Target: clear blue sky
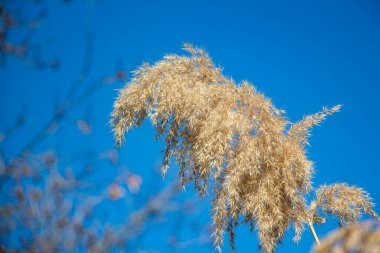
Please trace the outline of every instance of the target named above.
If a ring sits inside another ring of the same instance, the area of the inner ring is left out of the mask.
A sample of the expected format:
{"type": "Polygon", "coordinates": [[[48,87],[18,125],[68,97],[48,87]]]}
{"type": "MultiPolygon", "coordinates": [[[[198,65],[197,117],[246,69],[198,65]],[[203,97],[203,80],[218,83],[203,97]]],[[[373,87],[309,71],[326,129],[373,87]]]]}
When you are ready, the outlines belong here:
{"type": "MultiPolygon", "coordinates": [[[[45,41],[43,55],[52,55],[61,58],[61,67],[59,71],[39,71],[28,68],[13,58],[0,68],[0,127],[5,127],[21,110],[26,110],[30,118],[27,123],[28,130],[20,134],[15,141],[7,143],[7,153],[11,155],[19,151],[18,143],[35,131],[52,114],[56,102],[62,99],[58,94],[67,91],[68,85],[81,66],[84,46],[83,39],[86,27],[91,26],[95,36],[95,57],[90,79],[94,80],[121,66],[130,72],[144,61],[151,62],[158,60],[166,53],[181,53],[182,42],[189,42],[206,49],[216,64],[224,67],[224,73],[237,81],[247,79],[274,101],[276,106],[285,110],[292,121],[296,121],[304,115],[316,112],[326,105],[344,104],[343,110],[312,131],[309,158],[314,161],[317,172],[314,181],[316,186],[323,183],[344,182],[365,188],[370,193],[376,202],[380,203],[379,171],[380,167],[380,1],[343,1],[256,1],[194,0],[178,1],[128,0],[110,1],[102,0],[88,8],[85,1],[74,1],[68,4],[58,1],[42,1],[48,13],[37,34],[36,41],[45,41]]],[[[133,170],[138,171],[142,174],[157,163],[161,157],[162,142],[154,143],[154,134],[150,123],[146,123],[142,128],[127,135],[127,141],[120,153],[124,163],[133,170]]],[[[104,89],[93,98],[87,107],[91,109],[94,126],[91,141],[79,140],[84,145],[90,145],[97,150],[105,150],[113,146],[113,139],[108,122],[117,89],[124,86],[121,82],[104,89]]],[[[298,246],[291,243],[293,233],[291,229],[278,252],[308,252],[313,242],[310,234],[307,230],[298,246]]],[[[241,227],[236,237],[237,252],[256,252],[256,235],[250,235],[247,228],[241,227]]],[[[64,152],[79,144],[74,129],[71,134],[67,134],[40,145],[40,149],[52,146],[64,152]]],[[[335,223],[330,223],[323,227],[316,227],[317,232],[323,237],[327,230],[335,227],[335,223]]],[[[105,168],[99,173],[106,178],[109,171],[105,168]]],[[[208,201],[198,201],[204,206],[208,201]]]]}

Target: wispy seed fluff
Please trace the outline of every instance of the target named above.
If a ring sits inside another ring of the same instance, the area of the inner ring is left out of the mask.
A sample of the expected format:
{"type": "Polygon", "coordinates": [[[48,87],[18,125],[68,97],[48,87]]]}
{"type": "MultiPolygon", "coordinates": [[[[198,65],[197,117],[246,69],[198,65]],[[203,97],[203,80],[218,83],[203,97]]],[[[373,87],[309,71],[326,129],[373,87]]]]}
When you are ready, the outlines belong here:
{"type": "Polygon", "coordinates": [[[267,253],[272,252],[283,237],[289,226],[293,224],[298,239],[302,231],[304,222],[308,221],[308,213],[305,201],[305,195],[311,188],[311,177],[313,173],[312,162],[307,159],[305,147],[310,128],[321,122],[326,116],[339,111],[340,107],[323,108],[322,112],[306,117],[292,125],[287,119],[283,111],[276,108],[269,99],[259,92],[249,83],[245,81],[238,84],[223,75],[221,69],[214,66],[210,58],[204,51],[185,44],[184,48],[190,56],[168,55],[153,65],[144,64],[135,72],[131,81],[121,90],[115,103],[111,120],[117,144],[121,144],[126,132],[134,126],[139,126],[148,117],[156,128],[158,137],[164,136],[166,146],[162,172],[165,174],[172,156],[179,165],[179,173],[182,183],[193,182],[201,198],[206,194],[209,181],[214,192],[213,207],[214,236],[216,248],[220,250],[225,229],[229,232],[233,248],[234,228],[242,221],[256,227],[261,247],[267,253]]]}
{"type": "Polygon", "coordinates": [[[339,229],[331,233],[322,241],[320,246],[315,245],[312,251],[314,253],[376,253],[380,252],[380,223],[372,221],[367,221],[357,224],[351,224],[339,229]]]}
{"type": "Polygon", "coordinates": [[[332,216],[339,220],[340,227],[350,223],[354,223],[361,219],[363,213],[367,214],[378,221],[380,219],[373,209],[374,205],[372,199],[366,191],[360,188],[353,186],[349,186],[343,182],[330,185],[321,185],[316,191],[316,199],[310,203],[310,213],[312,217],[312,222],[317,223],[323,223],[327,217],[325,216],[332,216]],[[324,215],[324,217],[320,215],[324,215]]]}

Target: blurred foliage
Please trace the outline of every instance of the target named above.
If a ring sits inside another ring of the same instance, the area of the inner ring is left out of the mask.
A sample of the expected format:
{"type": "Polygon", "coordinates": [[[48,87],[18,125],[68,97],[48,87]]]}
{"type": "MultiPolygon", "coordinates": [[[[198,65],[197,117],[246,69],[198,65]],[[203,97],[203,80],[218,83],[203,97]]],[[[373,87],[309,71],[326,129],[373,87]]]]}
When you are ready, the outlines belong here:
{"type": "MultiPolygon", "coordinates": [[[[63,94],[64,100],[58,103],[48,122],[40,122],[40,130],[36,133],[30,132],[28,137],[16,145],[20,147],[20,152],[13,156],[7,156],[4,151],[10,149],[9,143],[23,130],[29,119],[28,113],[24,112],[15,116],[13,122],[1,122],[0,129],[0,252],[108,252],[112,251],[149,252],[175,252],[193,245],[210,247],[209,225],[200,223],[197,219],[198,212],[192,201],[181,201],[179,195],[181,188],[176,184],[165,187],[154,182],[154,187],[150,185],[150,179],[129,170],[118,158],[118,150],[108,149],[98,152],[84,148],[70,157],[64,156],[54,145],[42,150],[40,144],[57,135],[70,136],[69,127],[75,126],[84,138],[91,138],[93,129],[91,117],[78,117],[76,112],[92,102],[91,97],[103,88],[112,88],[112,84],[126,79],[126,72],[121,68],[94,81],[88,81],[94,57],[93,43],[96,43],[90,30],[84,32],[85,48],[82,67],[78,74],[72,73],[73,82],[66,85],[67,91],[63,94]],[[94,175],[100,169],[108,169],[118,172],[113,179],[100,182],[93,181],[94,175]],[[146,237],[155,242],[159,240],[153,232],[159,230],[161,241],[154,244],[155,248],[144,243],[146,237]],[[181,231],[185,231],[194,237],[184,241],[180,237],[181,231]],[[65,121],[71,123],[63,125],[65,121]]],[[[24,63],[26,68],[43,69],[51,68],[59,71],[61,63],[58,58],[43,56],[44,42],[34,40],[34,34],[38,32],[39,27],[49,13],[48,9],[43,8],[40,1],[0,1],[0,59],[2,64],[8,64],[8,58],[14,58],[24,63]]],[[[152,168],[151,177],[159,177],[156,168],[152,168]]]]}

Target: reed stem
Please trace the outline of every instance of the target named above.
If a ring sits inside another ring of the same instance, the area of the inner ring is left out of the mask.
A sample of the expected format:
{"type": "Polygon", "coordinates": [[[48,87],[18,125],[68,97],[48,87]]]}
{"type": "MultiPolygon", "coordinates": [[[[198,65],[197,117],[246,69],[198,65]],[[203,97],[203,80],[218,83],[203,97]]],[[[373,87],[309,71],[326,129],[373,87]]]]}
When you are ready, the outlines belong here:
{"type": "Polygon", "coordinates": [[[313,235],[314,239],[318,246],[320,245],[320,242],[317,235],[315,231],[312,223],[310,221],[308,224],[311,231],[313,235]]]}

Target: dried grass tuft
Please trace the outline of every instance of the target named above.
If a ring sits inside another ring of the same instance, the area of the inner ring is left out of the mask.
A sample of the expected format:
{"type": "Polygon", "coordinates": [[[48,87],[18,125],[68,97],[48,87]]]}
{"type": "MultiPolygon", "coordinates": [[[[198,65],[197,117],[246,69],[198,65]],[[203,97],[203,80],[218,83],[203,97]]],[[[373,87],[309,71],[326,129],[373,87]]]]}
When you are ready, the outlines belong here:
{"type": "Polygon", "coordinates": [[[298,239],[309,216],[305,196],[311,189],[311,179],[313,172],[313,163],[306,158],[306,147],[310,129],[340,109],[340,105],[330,108],[324,107],[321,112],[308,116],[293,124],[288,121],[284,112],[276,108],[272,102],[246,81],[237,84],[222,74],[222,69],[214,66],[211,59],[204,51],[185,43],[185,51],[190,52],[189,56],[168,55],[153,65],[145,64],[135,71],[132,80],[121,90],[115,103],[111,121],[117,144],[122,144],[126,132],[135,126],[140,126],[146,118],[151,119],[159,137],[164,136],[166,147],[162,171],[165,175],[172,156],[180,166],[179,172],[182,184],[193,182],[201,198],[206,194],[210,181],[215,195],[213,202],[213,221],[215,225],[214,237],[216,246],[219,250],[223,242],[224,230],[228,231],[233,246],[234,229],[241,220],[257,229],[260,245],[265,252],[273,252],[292,222],[298,239]]]}
{"type": "Polygon", "coordinates": [[[345,227],[331,233],[322,241],[320,246],[314,247],[313,252],[318,253],[376,253],[380,252],[380,222],[367,222],[369,221],[358,224],[351,224],[345,227]]]}
{"type": "Polygon", "coordinates": [[[365,213],[378,220],[379,218],[377,214],[373,211],[374,204],[372,203],[372,199],[366,191],[360,188],[353,186],[349,186],[343,182],[331,185],[323,185],[316,190],[316,199],[310,205],[310,211],[314,223],[323,223],[327,218],[320,215],[320,211],[326,215],[333,216],[339,220],[341,226],[342,226],[348,223],[354,223],[361,219],[362,215],[365,213]]]}

